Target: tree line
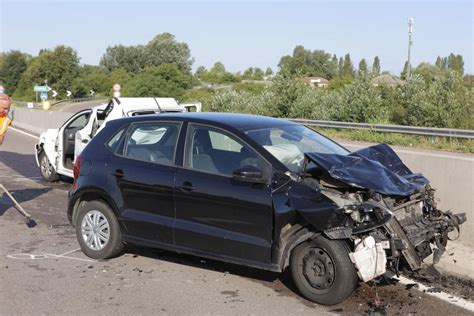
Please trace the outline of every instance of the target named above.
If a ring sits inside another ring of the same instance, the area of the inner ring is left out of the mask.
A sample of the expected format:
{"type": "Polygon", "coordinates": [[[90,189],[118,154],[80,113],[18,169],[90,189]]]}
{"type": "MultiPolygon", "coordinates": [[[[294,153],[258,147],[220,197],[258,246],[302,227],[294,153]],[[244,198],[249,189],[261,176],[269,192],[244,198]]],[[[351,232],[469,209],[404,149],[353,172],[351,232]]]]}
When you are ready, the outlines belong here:
{"type": "Polygon", "coordinates": [[[112,84],[119,82],[122,86],[122,96],[168,96],[183,100],[202,100],[205,109],[224,111],[241,111],[291,117],[301,117],[361,122],[379,122],[428,126],[473,128],[473,75],[464,75],[464,61],[461,55],[440,56],[432,63],[424,62],[412,68],[412,78],[407,78],[407,62],[400,76],[404,81],[398,85],[373,85],[373,79],[380,75],[392,76],[382,69],[380,57],[376,56],[371,60],[362,59],[357,63],[352,60],[350,54],[340,56],[321,50],[310,50],[297,45],[291,54],[281,57],[276,74],[271,68],[250,67],[238,73],[229,72],[219,60],[210,69],[200,66],[192,73],[193,58],[187,44],[176,40],[172,34],[164,33],[156,36],[145,45],[118,45],[107,47],[98,66],[81,65],[79,56],[73,48],[61,45],[54,48],[41,50],[36,57],[18,51],[0,52],[0,82],[7,88],[7,92],[18,100],[34,100],[33,86],[46,84],[60,93],[58,98],[66,98],[66,90],[72,91],[74,97],[85,97],[92,89],[97,95],[110,96],[112,84]],[[300,78],[310,76],[324,77],[330,81],[328,89],[317,89],[304,84],[300,78]]]}

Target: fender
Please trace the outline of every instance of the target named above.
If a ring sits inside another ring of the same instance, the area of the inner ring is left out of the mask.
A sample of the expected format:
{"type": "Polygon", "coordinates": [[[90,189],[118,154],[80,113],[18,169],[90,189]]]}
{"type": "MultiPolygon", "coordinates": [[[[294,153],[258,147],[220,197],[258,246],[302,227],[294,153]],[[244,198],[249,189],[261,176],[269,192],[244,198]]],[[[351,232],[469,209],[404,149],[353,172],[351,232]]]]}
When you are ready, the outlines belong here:
{"type": "MultiPolygon", "coordinates": [[[[69,198],[67,214],[69,221],[73,227],[76,219],[77,212],[76,212],[81,202],[84,202],[89,200],[100,199],[104,200],[111,208],[117,217],[120,218],[120,216],[117,205],[115,203],[110,197],[106,191],[97,187],[86,187],[78,191],[71,191],[69,194],[69,198]]],[[[123,228],[121,224],[119,225],[123,228]]]]}

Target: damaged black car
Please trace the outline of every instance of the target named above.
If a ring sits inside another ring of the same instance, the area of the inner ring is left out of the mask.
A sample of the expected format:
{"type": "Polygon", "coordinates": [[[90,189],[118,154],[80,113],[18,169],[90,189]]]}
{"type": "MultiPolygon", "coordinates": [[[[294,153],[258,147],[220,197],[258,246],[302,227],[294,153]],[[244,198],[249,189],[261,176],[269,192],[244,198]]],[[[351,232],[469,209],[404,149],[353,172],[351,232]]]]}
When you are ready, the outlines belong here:
{"type": "Polygon", "coordinates": [[[434,190],[424,176],[411,171],[389,146],[382,144],[351,152],[335,142],[304,126],[284,120],[260,116],[223,113],[188,113],[126,118],[112,121],[97,135],[76,160],[74,170],[74,184],[69,197],[68,217],[76,229],[77,238],[82,250],[87,256],[97,259],[111,258],[120,254],[127,243],[164,249],[279,272],[288,271],[301,295],[314,302],[327,305],[337,304],[350,296],[360,281],[367,282],[383,275],[392,276],[406,271],[420,269],[425,259],[438,261],[448,241],[458,237],[466,215],[438,210],[434,190]]]}

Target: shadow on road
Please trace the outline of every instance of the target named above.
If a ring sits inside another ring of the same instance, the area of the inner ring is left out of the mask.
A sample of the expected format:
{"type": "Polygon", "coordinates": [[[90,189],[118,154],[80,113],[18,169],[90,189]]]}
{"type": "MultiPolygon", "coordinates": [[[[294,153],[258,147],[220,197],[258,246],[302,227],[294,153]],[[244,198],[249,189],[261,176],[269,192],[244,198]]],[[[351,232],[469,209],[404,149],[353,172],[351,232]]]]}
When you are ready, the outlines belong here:
{"type": "Polygon", "coordinates": [[[32,154],[20,154],[12,152],[6,151],[0,151],[0,162],[4,164],[22,176],[28,178],[36,178],[40,177],[38,168],[36,164],[35,156],[32,154]]]}
{"type": "MultiPolygon", "coordinates": [[[[49,188],[42,188],[40,189],[22,189],[9,191],[16,200],[20,204],[24,202],[32,200],[52,190],[49,188]]],[[[14,207],[14,203],[10,199],[4,192],[0,192],[0,206],[0,217],[9,209],[14,207]]]]}
{"type": "Polygon", "coordinates": [[[300,297],[288,273],[279,273],[233,264],[205,258],[158,249],[146,248],[138,247],[140,246],[127,245],[126,252],[128,253],[150,258],[193,267],[214,271],[221,272],[224,274],[229,274],[236,275],[258,281],[271,288],[281,294],[285,294],[281,292],[292,292],[292,296],[295,295],[305,301],[304,299],[300,297]],[[274,283],[279,280],[286,289],[282,289],[279,285],[274,283]]]}

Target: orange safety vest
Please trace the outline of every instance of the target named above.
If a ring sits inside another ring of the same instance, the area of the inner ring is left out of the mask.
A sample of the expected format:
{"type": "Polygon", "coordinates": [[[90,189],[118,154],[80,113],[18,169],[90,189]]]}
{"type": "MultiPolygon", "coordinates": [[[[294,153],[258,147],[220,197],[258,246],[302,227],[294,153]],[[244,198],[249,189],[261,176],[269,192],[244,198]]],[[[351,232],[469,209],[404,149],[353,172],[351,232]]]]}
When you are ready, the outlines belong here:
{"type": "Polygon", "coordinates": [[[8,112],[2,112],[4,113],[0,113],[0,136],[3,136],[6,132],[8,128],[12,121],[12,119],[8,114],[8,112]]]}

